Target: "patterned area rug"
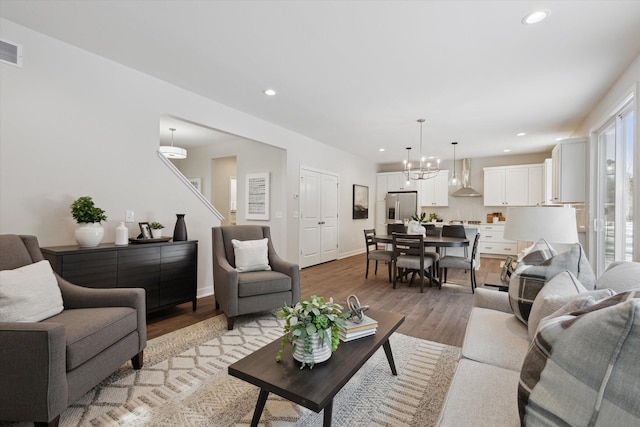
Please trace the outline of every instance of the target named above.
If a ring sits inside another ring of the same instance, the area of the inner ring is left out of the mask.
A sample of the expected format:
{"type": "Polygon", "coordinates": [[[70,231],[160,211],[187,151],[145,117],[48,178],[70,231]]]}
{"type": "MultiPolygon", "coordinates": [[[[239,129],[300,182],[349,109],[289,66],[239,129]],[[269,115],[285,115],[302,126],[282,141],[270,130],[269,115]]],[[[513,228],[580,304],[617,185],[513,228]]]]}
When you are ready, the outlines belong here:
{"type": "MultiPolygon", "coordinates": [[[[149,341],[145,354],[145,368],[134,372],[128,364],[108,378],[65,411],[61,417],[61,426],[242,426],[250,424],[259,389],[226,373],[229,365],[281,336],[282,322],[273,315],[265,314],[261,316],[245,316],[237,320],[234,331],[227,331],[224,316],[219,316],[149,341]]],[[[460,354],[460,349],[395,333],[390,339],[399,376],[392,376],[382,347],[334,398],[333,426],[435,426],[460,354]]],[[[323,414],[313,412],[270,393],[260,421],[261,426],[322,426],[323,414]]]]}

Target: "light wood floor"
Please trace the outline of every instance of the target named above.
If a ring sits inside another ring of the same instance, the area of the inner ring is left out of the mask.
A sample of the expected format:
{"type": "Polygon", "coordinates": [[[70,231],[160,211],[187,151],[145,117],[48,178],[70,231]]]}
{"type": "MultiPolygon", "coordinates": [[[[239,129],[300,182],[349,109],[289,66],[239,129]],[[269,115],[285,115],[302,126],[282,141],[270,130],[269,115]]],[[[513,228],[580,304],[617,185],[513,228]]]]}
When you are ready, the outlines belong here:
{"type": "MultiPolygon", "coordinates": [[[[461,284],[460,286],[445,284],[442,289],[426,287],[424,293],[420,293],[417,283],[412,287],[408,287],[406,283],[399,283],[395,290],[388,281],[386,264],[379,265],[377,275],[373,274],[374,262],[370,264],[369,278],[365,280],[365,253],[354,256],[303,269],[301,273],[301,295],[305,297],[316,295],[327,298],[331,296],[337,302],[345,306],[347,297],[352,294],[356,295],[362,304],[378,309],[403,313],[406,319],[397,332],[450,345],[461,346],[473,299],[470,287],[469,273],[458,270],[449,270],[448,281],[461,284]]],[[[148,319],[148,340],[198,322],[222,312],[215,309],[214,296],[199,298],[197,312],[192,312],[190,303],[183,304],[161,312],[151,314],[148,319]]],[[[500,270],[500,259],[482,258],[481,267],[476,274],[478,286],[483,286],[487,279],[491,280],[500,270]]]]}

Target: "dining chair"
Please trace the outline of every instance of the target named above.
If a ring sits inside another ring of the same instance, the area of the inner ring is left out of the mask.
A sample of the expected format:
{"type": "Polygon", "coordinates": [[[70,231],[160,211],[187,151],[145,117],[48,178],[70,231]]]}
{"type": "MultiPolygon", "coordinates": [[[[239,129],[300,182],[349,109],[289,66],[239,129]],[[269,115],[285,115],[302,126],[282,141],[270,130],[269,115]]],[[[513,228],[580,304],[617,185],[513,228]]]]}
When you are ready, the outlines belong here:
{"type": "Polygon", "coordinates": [[[406,233],[407,229],[405,225],[402,223],[389,223],[391,224],[387,224],[387,233],[388,235],[392,235],[394,233],[406,233]]]}
{"type": "MultiPolygon", "coordinates": [[[[442,228],[442,236],[444,237],[467,238],[465,229],[463,225],[454,224],[456,225],[444,225],[442,228]]],[[[466,245],[464,248],[464,256],[468,258],[468,248],[466,245]]],[[[446,248],[444,248],[443,254],[446,255],[446,248]]]]}
{"type": "Polygon", "coordinates": [[[436,236],[440,233],[438,233],[438,230],[435,225],[436,224],[430,223],[423,223],[422,226],[423,227],[425,228],[425,232],[427,236],[436,236]]]}
{"type": "Polygon", "coordinates": [[[425,272],[428,277],[430,282],[430,286],[436,283],[434,276],[432,272],[434,264],[433,258],[425,255],[424,244],[424,237],[419,234],[406,234],[396,233],[392,235],[393,237],[393,261],[394,267],[393,284],[393,288],[396,289],[399,274],[401,276],[409,273],[413,273],[410,283],[410,287],[417,272],[420,278],[420,292],[424,293],[424,282],[425,272]]]}
{"type": "Polygon", "coordinates": [[[369,266],[371,260],[375,261],[375,267],[374,274],[377,275],[378,261],[385,261],[388,265],[388,270],[389,282],[392,282],[392,251],[382,249],[378,248],[378,244],[375,240],[376,233],[375,229],[365,229],[364,232],[367,254],[365,278],[368,278],[369,266]]]}
{"type": "Polygon", "coordinates": [[[449,268],[456,268],[470,271],[470,277],[472,293],[474,293],[476,287],[475,264],[480,233],[475,234],[471,257],[451,256],[444,256],[439,259],[439,267],[440,287],[447,279],[447,272],[449,268]]]}

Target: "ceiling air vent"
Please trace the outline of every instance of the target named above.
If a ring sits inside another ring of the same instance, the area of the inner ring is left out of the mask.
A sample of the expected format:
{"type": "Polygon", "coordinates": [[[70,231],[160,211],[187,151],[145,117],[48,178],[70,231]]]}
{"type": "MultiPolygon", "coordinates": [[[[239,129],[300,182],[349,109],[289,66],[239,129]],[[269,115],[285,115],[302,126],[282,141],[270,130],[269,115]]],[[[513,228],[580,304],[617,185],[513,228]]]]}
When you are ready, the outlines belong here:
{"type": "Polygon", "coordinates": [[[0,40],[0,62],[6,63],[15,66],[22,67],[22,46],[5,40],[0,40]]]}

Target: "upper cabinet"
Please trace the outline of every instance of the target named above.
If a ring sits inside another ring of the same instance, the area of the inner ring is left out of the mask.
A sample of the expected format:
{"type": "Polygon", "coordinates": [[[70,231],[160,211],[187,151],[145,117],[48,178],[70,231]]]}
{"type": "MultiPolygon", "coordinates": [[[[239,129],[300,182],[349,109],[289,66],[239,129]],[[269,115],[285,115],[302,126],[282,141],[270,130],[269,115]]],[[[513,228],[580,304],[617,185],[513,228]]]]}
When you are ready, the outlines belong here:
{"type": "Polygon", "coordinates": [[[448,206],[448,201],[449,197],[448,190],[448,182],[449,170],[440,170],[438,174],[435,178],[426,180],[419,181],[419,197],[420,205],[425,207],[448,206]]]}
{"type": "MultiPolygon", "coordinates": [[[[411,180],[407,181],[406,175],[401,172],[394,172],[390,173],[378,173],[378,183],[386,182],[384,193],[385,194],[390,191],[418,191],[418,186],[416,181],[411,180]]],[[[380,185],[379,190],[380,192],[380,185]]]]}
{"type": "Polygon", "coordinates": [[[491,167],[484,168],[484,206],[534,206],[541,202],[542,198],[542,165],[519,165],[517,166],[491,167]]]}
{"type": "Polygon", "coordinates": [[[580,140],[566,141],[556,145],[552,151],[552,177],[553,179],[552,192],[553,203],[581,203],[585,201],[586,153],[586,139],[578,139],[580,140]]]}

